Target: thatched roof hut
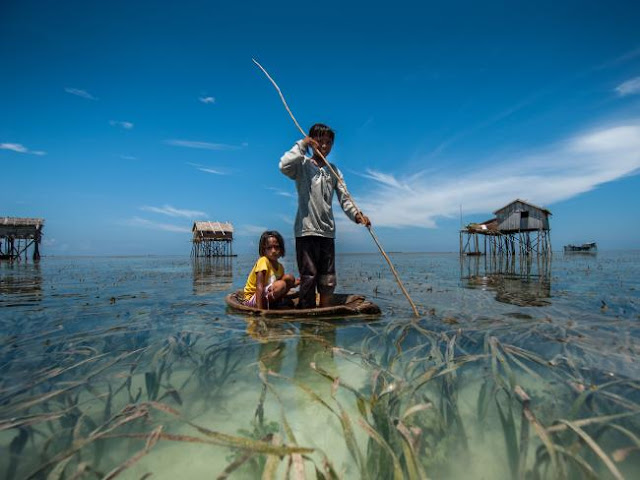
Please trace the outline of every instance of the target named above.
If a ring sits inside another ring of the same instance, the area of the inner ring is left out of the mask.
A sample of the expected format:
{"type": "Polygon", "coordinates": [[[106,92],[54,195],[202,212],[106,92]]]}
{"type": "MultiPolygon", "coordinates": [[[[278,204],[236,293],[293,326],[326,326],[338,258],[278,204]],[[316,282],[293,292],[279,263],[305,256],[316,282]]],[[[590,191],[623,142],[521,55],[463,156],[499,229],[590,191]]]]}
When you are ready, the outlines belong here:
{"type": "Polygon", "coordinates": [[[14,238],[29,239],[39,238],[44,224],[44,219],[40,218],[1,217],[0,218],[0,238],[10,236],[14,238]]]}
{"type": "Polygon", "coordinates": [[[29,247],[33,246],[33,260],[40,259],[39,246],[42,236],[42,231],[44,224],[44,219],[40,218],[0,217],[0,259],[20,259],[23,254],[27,258],[27,251],[29,247]]]}
{"type": "Polygon", "coordinates": [[[228,256],[234,256],[232,250],[232,245],[234,228],[231,223],[227,223],[208,221],[197,221],[193,223],[192,232],[192,241],[193,243],[191,255],[195,257],[228,256]]]}
{"type": "Polygon", "coordinates": [[[194,243],[207,240],[232,240],[234,229],[231,223],[227,223],[207,221],[196,221],[193,225],[192,230],[194,243]]]}

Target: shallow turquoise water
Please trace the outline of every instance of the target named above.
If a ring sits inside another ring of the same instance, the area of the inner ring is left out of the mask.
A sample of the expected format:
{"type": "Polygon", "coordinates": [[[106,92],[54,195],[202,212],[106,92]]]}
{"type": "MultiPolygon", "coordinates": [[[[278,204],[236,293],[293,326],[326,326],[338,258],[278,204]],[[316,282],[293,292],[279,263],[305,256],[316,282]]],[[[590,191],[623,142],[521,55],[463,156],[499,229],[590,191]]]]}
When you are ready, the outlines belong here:
{"type": "MultiPolygon", "coordinates": [[[[540,437],[521,421],[522,404],[513,391],[519,385],[531,396],[530,411],[546,429],[558,421],[624,415],[583,427],[623,476],[631,477],[640,459],[633,437],[609,425],[616,424],[639,437],[639,393],[640,251],[574,255],[556,254],[550,261],[514,262],[503,259],[459,258],[457,254],[393,254],[392,260],[422,316],[417,320],[380,255],[344,255],[338,256],[339,292],[362,293],[382,307],[381,317],[307,323],[286,321],[270,326],[227,311],[224,294],[243,286],[254,257],[194,261],[181,257],[45,258],[39,263],[0,263],[0,473],[4,478],[91,477],[106,475],[142,451],[119,475],[137,479],[150,472],[157,478],[217,476],[238,459],[230,478],[260,478],[268,459],[278,458],[277,479],[299,466],[309,476],[331,464],[341,477],[383,478],[392,471],[394,454],[404,476],[411,477],[409,443],[422,472],[434,478],[456,478],[472,470],[478,478],[510,478],[518,473],[553,478],[540,437]],[[276,442],[310,448],[304,458],[255,455],[243,462],[238,461],[263,443],[236,448],[201,428],[253,441],[276,442]],[[160,425],[164,436],[144,452],[144,437],[160,425]],[[529,428],[530,442],[525,449],[520,435],[529,428]],[[385,439],[382,447],[372,430],[385,439]],[[218,444],[200,443],[203,438],[218,444]]],[[[616,476],[603,458],[571,432],[552,433],[554,442],[577,455],[600,477],[616,476]]],[[[572,476],[585,474],[568,455],[557,453],[572,476]]]]}

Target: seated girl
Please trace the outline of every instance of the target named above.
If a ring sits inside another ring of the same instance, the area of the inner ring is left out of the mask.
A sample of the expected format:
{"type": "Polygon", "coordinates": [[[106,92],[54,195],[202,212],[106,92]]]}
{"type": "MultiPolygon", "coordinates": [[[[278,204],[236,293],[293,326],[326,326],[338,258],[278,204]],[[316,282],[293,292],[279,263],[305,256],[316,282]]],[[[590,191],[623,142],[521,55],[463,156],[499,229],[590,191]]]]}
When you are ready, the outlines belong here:
{"type": "Polygon", "coordinates": [[[284,274],[284,268],[278,261],[279,257],[284,257],[285,253],[284,241],[280,233],[276,231],[266,231],[260,236],[259,247],[259,258],[249,274],[244,290],[244,305],[264,309],[268,309],[273,306],[286,295],[289,290],[295,286],[296,282],[294,276],[290,274],[284,274]]]}

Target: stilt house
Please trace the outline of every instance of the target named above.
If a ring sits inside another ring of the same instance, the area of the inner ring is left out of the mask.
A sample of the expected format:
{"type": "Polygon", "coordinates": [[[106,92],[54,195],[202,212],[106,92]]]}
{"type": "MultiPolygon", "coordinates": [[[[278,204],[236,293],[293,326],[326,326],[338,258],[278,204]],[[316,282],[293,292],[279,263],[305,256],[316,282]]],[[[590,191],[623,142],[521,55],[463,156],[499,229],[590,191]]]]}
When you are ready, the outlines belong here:
{"type": "Polygon", "coordinates": [[[44,223],[44,219],[36,218],[0,217],[0,259],[20,260],[24,254],[25,261],[28,257],[28,249],[33,246],[33,260],[37,260],[40,258],[39,245],[41,240],[44,223]]]}
{"type": "Polygon", "coordinates": [[[546,254],[551,252],[550,229],[549,217],[553,214],[547,209],[537,206],[520,199],[516,199],[505,206],[495,211],[496,217],[480,224],[474,223],[468,225],[460,231],[460,254],[469,255],[499,254],[514,255],[518,253],[522,255],[537,254],[546,254]],[[480,249],[479,235],[483,235],[484,245],[484,251],[480,249]]]}
{"type": "Polygon", "coordinates": [[[226,223],[207,221],[197,221],[193,223],[192,232],[192,240],[193,244],[191,253],[191,257],[233,256],[232,248],[233,234],[234,230],[231,223],[226,223]]]}

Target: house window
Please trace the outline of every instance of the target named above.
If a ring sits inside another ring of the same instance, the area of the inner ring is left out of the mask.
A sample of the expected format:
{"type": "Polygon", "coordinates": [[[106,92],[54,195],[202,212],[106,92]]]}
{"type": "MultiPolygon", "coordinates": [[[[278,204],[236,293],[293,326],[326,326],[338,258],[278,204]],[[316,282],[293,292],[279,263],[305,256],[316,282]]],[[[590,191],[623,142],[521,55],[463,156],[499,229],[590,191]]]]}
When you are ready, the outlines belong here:
{"type": "Polygon", "coordinates": [[[522,211],[521,214],[521,219],[528,219],[529,216],[529,212],[527,211],[522,211]]]}

